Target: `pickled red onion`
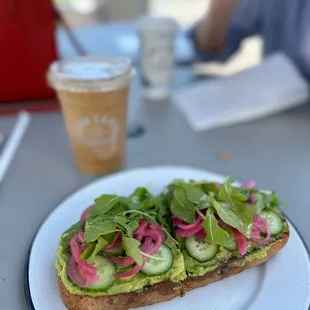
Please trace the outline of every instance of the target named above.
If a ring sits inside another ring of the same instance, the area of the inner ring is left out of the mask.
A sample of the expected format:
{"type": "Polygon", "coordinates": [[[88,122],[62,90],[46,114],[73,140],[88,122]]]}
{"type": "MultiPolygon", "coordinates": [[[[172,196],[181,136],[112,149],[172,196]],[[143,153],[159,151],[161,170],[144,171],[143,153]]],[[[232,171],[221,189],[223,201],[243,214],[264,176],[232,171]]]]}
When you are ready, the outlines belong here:
{"type": "Polygon", "coordinates": [[[80,243],[83,243],[85,240],[84,232],[82,231],[80,231],[77,235],[77,237],[80,243]]]}
{"type": "Polygon", "coordinates": [[[191,229],[187,230],[183,230],[179,228],[176,231],[176,236],[179,237],[183,238],[184,237],[188,237],[193,235],[197,233],[201,230],[202,227],[200,226],[201,225],[197,226],[191,229]]]}
{"type": "Polygon", "coordinates": [[[253,219],[254,221],[254,226],[252,230],[252,239],[254,242],[264,244],[270,241],[271,235],[271,231],[269,226],[267,220],[257,215],[254,215],[253,219]],[[267,234],[265,238],[261,239],[261,233],[264,232],[267,234]]]}
{"type": "Polygon", "coordinates": [[[89,264],[84,260],[81,257],[81,253],[80,249],[76,240],[78,236],[74,236],[70,241],[70,246],[72,255],[76,263],[81,267],[82,271],[84,271],[90,274],[92,274],[96,275],[96,267],[93,266],[89,264]]]}
{"type": "Polygon", "coordinates": [[[172,221],[175,226],[178,226],[176,225],[184,223],[182,220],[177,217],[173,215],[171,218],[172,218],[172,221]]]}
{"type": "Polygon", "coordinates": [[[84,210],[82,214],[81,213],[80,221],[84,220],[87,216],[88,212],[95,206],[93,205],[90,206],[84,210]]]}
{"type": "Polygon", "coordinates": [[[114,263],[121,266],[130,266],[134,264],[135,262],[135,260],[131,257],[128,256],[128,257],[109,256],[108,258],[114,263]]]}
{"type": "Polygon", "coordinates": [[[203,239],[206,238],[206,233],[204,229],[205,228],[201,228],[201,230],[196,233],[195,236],[199,237],[203,239]]]}
{"type": "Polygon", "coordinates": [[[142,220],[139,225],[139,226],[133,233],[134,238],[138,240],[141,240],[143,237],[144,232],[147,227],[149,224],[146,220],[142,220]]]}
{"type": "Polygon", "coordinates": [[[138,240],[141,241],[143,237],[143,233],[139,233],[141,234],[134,234],[133,237],[138,240]]]}
{"type": "Polygon", "coordinates": [[[142,220],[141,222],[140,220],[139,227],[133,232],[134,236],[136,234],[138,235],[143,234],[144,231],[148,225],[148,222],[146,220],[142,220]]]}
{"type": "Polygon", "coordinates": [[[246,254],[247,248],[247,241],[245,237],[245,236],[242,235],[237,229],[233,229],[234,234],[234,238],[235,240],[240,253],[242,256],[246,254]]]}
{"type": "Polygon", "coordinates": [[[150,250],[145,253],[150,255],[154,253],[159,249],[163,242],[162,234],[156,230],[147,229],[144,234],[145,237],[152,237],[154,239],[154,243],[155,242],[150,250]]]}
{"type": "MultiPolygon", "coordinates": [[[[145,264],[145,259],[143,256],[143,262],[141,266],[137,265],[136,265],[131,269],[121,274],[114,275],[114,278],[119,278],[117,279],[124,278],[133,276],[136,274],[142,269],[145,264]]],[[[151,255],[150,247],[152,243],[152,238],[150,237],[146,237],[143,244],[142,243],[141,251],[147,254],[151,255]]]]}
{"type": "MultiPolygon", "coordinates": [[[[135,230],[133,234],[136,239],[140,240],[144,239],[141,246],[141,252],[150,255],[156,252],[161,246],[165,239],[165,235],[163,229],[158,224],[154,224],[150,225],[146,220],[142,220],[139,225],[139,227],[135,230]]],[[[129,266],[135,263],[134,259],[130,257],[125,257],[109,256],[109,259],[113,262],[118,265],[125,266],[129,266]]],[[[114,277],[119,279],[133,276],[140,271],[143,267],[145,263],[145,259],[143,256],[143,262],[141,267],[137,264],[131,269],[121,274],[114,275],[114,277]]]]}
{"type": "Polygon", "coordinates": [[[230,226],[226,223],[217,217],[219,227],[221,227],[223,229],[229,229],[232,227],[230,226]]]}
{"type": "Polygon", "coordinates": [[[195,228],[199,225],[201,229],[202,218],[201,217],[197,217],[194,223],[190,224],[186,224],[183,220],[180,219],[175,216],[173,216],[172,219],[174,224],[179,228],[183,230],[190,230],[195,228]]]}
{"type": "Polygon", "coordinates": [[[80,287],[86,287],[90,285],[90,283],[87,283],[87,281],[80,273],[77,269],[77,265],[78,266],[73,257],[69,260],[67,267],[67,272],[69,277],[72,281],[73,282],[80,287]]]}
{"type": "Polygon", "coordinates": [[[137,265],[131,269],[126,272],[122,273],[123,274],[118,274],[114,275],[114,278],[118,279],[130,277],[135,275],[136,274],[144,267],[145,263],[145,259],[143,257],[143,262],[141,266],[137,265]]]}
{"type": "Polygon", "coordinates": [[[152,224],[148,227],[151,229],[153,229],[159,232],[161,235],[163,241],[162,242],[165,240],[165,234],[162,228],[159,224],[152,224]]]}
{"type": "Polygon", "coordinates": [[[99,280],[99,276],[98,275],[93,273],[88,273],[90,272],[86,271],[85,270],[82,266],[77,264],[77,269],[82,276],[86,279],[87,285],[88,286],[93,283],[97,282],[99,280]]]}
{"type": "Polygon", "coordinates": [[[141,250],[143,252],[147,254],[149,254],[146,252],[148,252],[152,244],[152,238],[150,237],[146,237],[142,245],[141,250]]]}
{"type": "MultiPolygon", "coordinates": [[[[109,256],[108,258],[114,263],[121,266],[129,266],[134,264],[135,262],[133,258],[129,257],[125,257],[109,256]]],[[[141,251],[147,254],[150,254],[151,251],[152,239],[151,237],[146,237],[141,247],[141,251]]],[[[152,249],[153,251],[153,248],[152,249]]]]}
{"type": "Polygon", "coordinates": [[[242,185],[242,187],[251,189],[255,187],[256,184],[254,180],[251,180],[242,185]]]}
{"type": "Polygon", "coordinates": [[[118,231],[116,234],[115,238],[112,244],[110,244],[104,247],[105,250],[111,250],[109,249],[119,248],[121,245],[121,233],[118,231]]]}
{"type": "Polygon", "coordinates": [[[255,203],[256,199],[256,195],[254,194],[250,195],[250,196],[247,202],[248,204],[252,204],[255,203]]]}
{"type": "Polygon", "coordinates": [[[81,253],[82,253],[89,247],[86,245],[82,245],[80,246],[79,247],[81,253]]]}

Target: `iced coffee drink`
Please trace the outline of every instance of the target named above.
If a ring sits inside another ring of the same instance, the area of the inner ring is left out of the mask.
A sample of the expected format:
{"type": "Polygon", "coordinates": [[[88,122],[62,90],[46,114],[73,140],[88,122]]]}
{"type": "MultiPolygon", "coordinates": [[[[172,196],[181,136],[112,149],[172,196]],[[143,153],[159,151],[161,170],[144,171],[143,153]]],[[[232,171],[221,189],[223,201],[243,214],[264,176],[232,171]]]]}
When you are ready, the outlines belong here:
{"type": "Polygon", "coordinates": [[[121,168],[125,159],[127,107],[127,102],[132,68],[129,60],[119,59],[95,58],[82,57],[69,60],[61,60],[56,62],[51,65],[48,73],[48,80],[51,86],[56,90],[62,109],[73,152],[76,160],[77,165],[81,171],[90,174],[103,174],[112,172],[121,168]]]}

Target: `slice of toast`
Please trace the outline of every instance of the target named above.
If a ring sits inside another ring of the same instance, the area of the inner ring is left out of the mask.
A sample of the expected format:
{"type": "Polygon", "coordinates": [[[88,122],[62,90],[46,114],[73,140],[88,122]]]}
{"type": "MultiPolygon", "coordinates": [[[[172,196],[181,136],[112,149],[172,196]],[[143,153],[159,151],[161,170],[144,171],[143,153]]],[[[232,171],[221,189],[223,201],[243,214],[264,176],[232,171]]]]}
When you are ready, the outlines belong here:
{"type": "Polygon", "coordinates": [[[170,300],[176,297],[183,295],[181,283],[174,283],[170,281],[163,282],[146,288],[144,290],[130,293],[120,294],[108,296],[99,296],[75,295],[70,293],[66,288],[60,278],[58,278],[58,282],[62,298],[65,305],[69,310],[125,310],[149,305],[170,300]]]}
{"type": "Polygon", "coordinates": [[[263,258],[256,258],[243,264],[242,263],[243,258],[236,258],[224,263],[218,268],[202,276],[194,277],[189,277],[180,284],[168,281],[145,288],[144,290],[131,293],[121,294],[109,296],[99,296],[95,297],[83,295],[75,295],[70,293],[66,288],[60,278],[58,278],[58,282],[60,289],[62,298],[65,305],[69,310],[126,310],[132,308],[141,307],[165,301],[167,301],[179,296],[184,296],[184,293],[192,290],[237,274],[247,269],[255,267],[264,263],[279,252],[285,245],[289,238],[289,233],[288,231],[281,234],[276,241],[273,241],[267,251],[267,255],[263,258]]]}
{"type": "Polygon", "coordinates": [[[239,258],[231,260],[223,264],[218,268],[209,272],[202,276],[193,277],[189,277],[183,281],[182,285],[182,289],[187,292],[192,290],[223,279],[237,274],[243,271],[260,265],[264,263],[274,256],[284,247],[287,242],[289,238],[289,232],[284,232],[286,233],[282,233],[276,241],[272,242],[270,248],[266,251],[267,255],[262,258],[256,258],[246,263],[242,267],[242,261],[245,258],[239,258]],[[241,263],[239,264],[235,263],[241,263]]]}

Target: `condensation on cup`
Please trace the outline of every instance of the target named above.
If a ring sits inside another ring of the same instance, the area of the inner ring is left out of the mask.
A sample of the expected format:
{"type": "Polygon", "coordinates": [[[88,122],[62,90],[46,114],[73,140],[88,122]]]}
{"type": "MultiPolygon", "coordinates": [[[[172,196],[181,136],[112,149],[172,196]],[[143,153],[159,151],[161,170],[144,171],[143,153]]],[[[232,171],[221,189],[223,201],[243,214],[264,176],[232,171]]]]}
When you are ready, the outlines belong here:
{"type": "Polygon", "coordinates": [[[169,98],[174,69],[175,57],[175,40],[178,29],[178,26],[174,19],[166,17],[143,17],[138,21],[137,26],[140,42],[140,51],[139,56],[142,82],[145,96],[154,99],[162,99],[168,97],[169,98]]]}

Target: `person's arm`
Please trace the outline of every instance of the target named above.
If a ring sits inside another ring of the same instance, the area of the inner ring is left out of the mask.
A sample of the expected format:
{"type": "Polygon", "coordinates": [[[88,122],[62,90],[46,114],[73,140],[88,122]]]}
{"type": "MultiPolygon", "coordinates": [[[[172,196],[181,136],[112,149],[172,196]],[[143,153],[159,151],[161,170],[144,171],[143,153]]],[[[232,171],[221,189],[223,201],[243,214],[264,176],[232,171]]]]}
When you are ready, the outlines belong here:
{"type": "Polygon", "coordinates": [[[225,43],[225,39],[227,38],[228,31],[232,17],[234,13],[239,2],[239,0],[212,0],[209,10],[205,14],[202,19],[198,24],[195,30],[195,37],[196,43],[201,50],[206,52],[217,53],[221,51],[225,43]]]}
{"type": "Polygon", "coordinates": [[[306,0],[305,3],[303,14],[301,30],[300,54],[301,66],[301,70],[304,75],[310,80],[310,0],[306,0]]]}
{"type": "Polygon", "coordinates": [[[205,14],[201,20],[189,31],[189,36],[192,41],[196,56],[200,60],[205,61],[214,60],[225,61],[238,50],[243,39],[249,36],[257,34],[260,32],[260,22],[261,14],[263,9],[261,0],[212,0],[210,9],[205,14]]]}

